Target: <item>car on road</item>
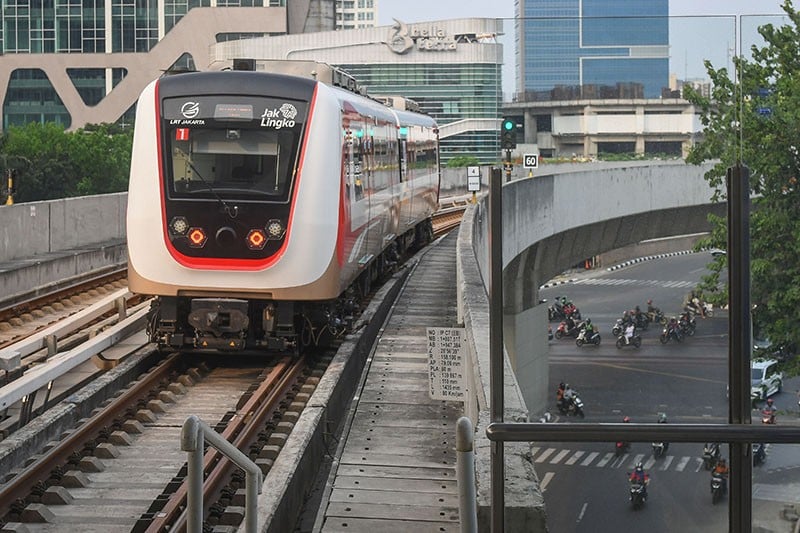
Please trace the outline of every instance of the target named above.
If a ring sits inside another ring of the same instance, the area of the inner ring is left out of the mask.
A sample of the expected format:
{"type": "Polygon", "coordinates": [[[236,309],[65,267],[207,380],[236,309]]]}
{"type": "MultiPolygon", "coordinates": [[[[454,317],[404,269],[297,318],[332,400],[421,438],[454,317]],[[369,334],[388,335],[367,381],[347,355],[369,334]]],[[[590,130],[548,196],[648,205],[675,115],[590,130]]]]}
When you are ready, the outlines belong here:
{"type": "Polygon", "coordinates": [[[751,399],[754,401],[761,400],[765,400],[770,396],[781,391],[783,383],[783,374],[780,370],[778,361],[774,359],[756,359],[751,362],[751,399]]]}

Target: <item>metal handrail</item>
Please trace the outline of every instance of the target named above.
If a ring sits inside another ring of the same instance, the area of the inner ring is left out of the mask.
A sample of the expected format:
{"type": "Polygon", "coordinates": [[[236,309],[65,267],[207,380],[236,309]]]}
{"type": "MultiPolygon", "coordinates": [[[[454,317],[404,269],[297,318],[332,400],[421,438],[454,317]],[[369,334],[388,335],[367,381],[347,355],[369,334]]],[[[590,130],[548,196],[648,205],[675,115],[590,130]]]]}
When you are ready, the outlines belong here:
{"type": "Polygon", "coordinates": [[[187,501],[187,533],[203,533],[203,468],[204,450],[203,441],[208,442],[246,472],[245,521],[245,532],[250,533],[256,533],[258,524],[257,509],[257,497],[262,491],[262,473],[259,467],[239,450],[195,415],[190,415],[184,422],[181,435],[181,451],[188,451],[188,465],[187,482],[188,486],[187,501]]]}

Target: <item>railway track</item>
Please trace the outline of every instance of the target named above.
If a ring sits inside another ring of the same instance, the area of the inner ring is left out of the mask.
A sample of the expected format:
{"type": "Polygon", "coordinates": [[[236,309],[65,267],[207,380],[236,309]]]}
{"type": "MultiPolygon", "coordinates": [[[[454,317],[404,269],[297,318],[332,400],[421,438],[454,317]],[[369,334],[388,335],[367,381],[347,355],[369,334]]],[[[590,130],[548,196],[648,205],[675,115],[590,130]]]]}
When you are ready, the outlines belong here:
{"type": "MultiPolygon", "coordinates": [[[[257,360],[225,360],[223,366],[213,359],[192,368],[198,358],[172,354],[162,361],[57,442],[37,456],[0,486],[0,513],[5,524],[24,523],[27,531],[148,531],[152,532],[178,530],[185,525],[186,487],[184,483],[186,454],[180,450],[182,424],[189,415],[197,415],[251,457],[266,475],[330,360],[330,356],[296,359],[287,356],[262,367],[257,360]]],[[[212,449],[204,456],[204,522],[210,525],[220,524],[237,525],[243,518],[241,510],[240,476],[228,461],[212,449]]]]}
{"type": "MultiPolygon", "coordinates": [[[[127,352],[133,363],[120,357],[91,377],[86,377],[51,397],[50,389],[59,378],[48,367],[57,365],[77,351],[86,365],[90,358],[105,360],[100,352],[130,334],[115,331],[139,327],[148,303],[120,297],[125,282],[105,282],[102,289],[75,289],[88,296],[58,295],[73,304],[72,309],[57,310],[51,301],[44,304],[82,324],[72,334],[59,336],[49,333],[63,323],[52,317],[13,326],[15,335],[0,346],[0,355],[26,344],[30,345],[20,359],[19,371],[6,371],[0,378],[20,391],[27,379],[34,392],[16,396],[17,402],[9,408],[13,396],[0,386],[0,407],[3,417],[0,438],[15,439],[37,415],[47,415],[33,426],[52,425],[38,439],[37,447],[15,452],[26,460],[4,459],[6,441],[0,441],[0,472],[11,472],[0,478],[0,525],[12,529],[21,522],[27,531],[172,531],[181,529],[186,519],[185,454],[180,451],[180,427],[189,414],[197,415],[250,457],[267,476],[308,399],[334,354],[330,352],[314,355],[310,360],[285,358],[265,368],[227,359],[198,364],[198,357],[159,356],[140,339],[127,352]],[[92,388],[97,377],[121,368],[130,375],[125,378],[108,378],[105,394],[76,409],[86,413],[74,423],[49,417],[49,407],[64,405],[58,401],[86,386],[92,388]],[[76,311],[75,307],[97,307],[99,300],[116,302],[108,309],[87,319],[88,310],[76,311]],[[105,336],[110,339],[87,357],[84,346],[105,336]],[[35,404],[37,388],[48,391],[38,410],[21,406],[35,404]],[[36,381],[28,378],[37,372],[46,376],[36,381]]],[[[217,452],[205,453],[204,523],[235,526],[243,520],[243,475],[217,452]]],[[[453,205],[434,219],[439,235],[457,226],[467,202],[463,206],[453,205]]],[[[35,303],[15,307],[32,315],[35,303]]]]}

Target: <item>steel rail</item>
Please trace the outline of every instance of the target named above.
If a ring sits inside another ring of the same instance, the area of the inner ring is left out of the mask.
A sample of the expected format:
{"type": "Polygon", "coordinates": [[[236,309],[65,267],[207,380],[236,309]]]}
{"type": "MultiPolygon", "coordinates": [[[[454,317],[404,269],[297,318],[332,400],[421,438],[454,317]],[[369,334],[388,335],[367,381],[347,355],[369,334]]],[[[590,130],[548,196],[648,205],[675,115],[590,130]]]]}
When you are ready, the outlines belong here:
{"type": "Polygon", "coordinates": [[[53,471],[67,463],[75,453],[80,453],[86,442],[97,439],[103,429],[112,425],[118,419],[124,416],[134,403],[149,394],[161,381],[166,380],[173,371],[178,355],[174,354],[169,356],[108,404],[91,417],[35,462],[26,468],[22,472],[0,487],[0,518],[7,515],[15,502],[19,500],[21,494],[30,494],[37,484],[46,482],[53,471]]]}
{"type": "MultiPolygon", "coordinates": [[[[258,434],[262,430],[267,418],[275,409],[279,401],[306,365],[305,359],[301,358],[292,362],[292,358],[286,357],[280,361],[242,407],[237,409],[237,413],[221,435],[240,450],[247,450],[257,438],[258,434]]],[[[145,531],[149,533],[162,533],[168,531],[184,531],[188,518],[186,504],[188,492],[188,483],[185,479],[150,523],[145,531]]],[[[204,516],[207,514],[209,507],[215,503],[235,465],[215,449],[210,449],[205,455],[203,461],[203,471],[207,474],[203,486],[204,516]]]]}

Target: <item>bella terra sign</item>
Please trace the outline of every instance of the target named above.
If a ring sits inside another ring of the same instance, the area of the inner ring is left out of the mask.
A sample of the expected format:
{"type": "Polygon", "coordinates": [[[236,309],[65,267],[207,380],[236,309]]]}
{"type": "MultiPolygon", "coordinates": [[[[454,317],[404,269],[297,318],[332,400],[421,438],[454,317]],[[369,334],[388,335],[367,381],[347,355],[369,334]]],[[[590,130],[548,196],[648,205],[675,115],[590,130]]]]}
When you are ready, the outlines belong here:
{"type": "Polygon", "coordinates": [[[447,35],[444,29],[434,25],[425,27],[417,26],[410,26],[394,18],[395,23],[392,27],[392,31],[386,44],[395,53],[400,54],[404,54],[415,47],[421,51],[455,51],[457,47],[457,41],[451,36],[447,35]]]}

